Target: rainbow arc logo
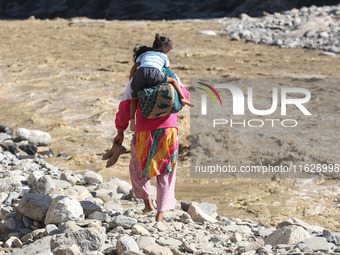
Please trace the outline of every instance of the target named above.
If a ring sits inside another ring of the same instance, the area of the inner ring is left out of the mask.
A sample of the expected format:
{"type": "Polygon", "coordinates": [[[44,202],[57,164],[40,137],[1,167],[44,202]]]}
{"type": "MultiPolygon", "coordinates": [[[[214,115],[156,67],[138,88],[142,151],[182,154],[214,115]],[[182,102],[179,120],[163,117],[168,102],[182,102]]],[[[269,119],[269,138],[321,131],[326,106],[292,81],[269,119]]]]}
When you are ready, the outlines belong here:
{"type": "MultiPolygon", "coordinates": [[[[197,83],[207,87],[208,88],[216,95],[222,107],[222,102],[220,97],[216,90],[211,86],[205,83],[201,82],[197,82],[197,83]]],[[[211,97],[215,104],[217,104],[217,103],[212,93],[208,90],[204,88],[199,87],[197,88],[205,92],[211,97]]]]}

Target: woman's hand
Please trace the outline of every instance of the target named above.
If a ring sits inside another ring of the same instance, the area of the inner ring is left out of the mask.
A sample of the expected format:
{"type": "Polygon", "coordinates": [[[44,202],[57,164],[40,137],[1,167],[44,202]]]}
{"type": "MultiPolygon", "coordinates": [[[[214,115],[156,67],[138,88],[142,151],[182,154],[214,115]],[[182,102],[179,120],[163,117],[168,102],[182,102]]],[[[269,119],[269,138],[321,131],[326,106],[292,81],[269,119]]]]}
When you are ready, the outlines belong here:
{"type": "Polygon", "coordinates": [[[120,130],[118,130],[118,132],[115,138],[114,139],[114,143],[116,143],[120,145],[123,143],[124,139],[124,131],[120,130]]]}

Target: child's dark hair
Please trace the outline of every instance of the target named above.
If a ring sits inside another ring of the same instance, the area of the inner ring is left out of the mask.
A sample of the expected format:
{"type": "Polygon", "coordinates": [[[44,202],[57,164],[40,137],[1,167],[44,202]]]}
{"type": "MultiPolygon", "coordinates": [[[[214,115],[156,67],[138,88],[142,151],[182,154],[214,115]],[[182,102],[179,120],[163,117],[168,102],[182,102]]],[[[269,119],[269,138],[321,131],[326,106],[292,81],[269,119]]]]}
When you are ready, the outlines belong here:
{"type": "Polygon", "coordinates": [[[152,47],[154,51],[158,51],[164,53],[166,53],[172,49],[172,44],[171,40],[163,36],[161,36],[158,34],[156,34],[155,37],[155,39],[153,43],[153,47],[152,47]]]}
{"type": "Polygon", "coordinates": [[[144,53],[148,51],[152,51],[153,49],[149,47],[145,46],[136,46],[133,50],[133,59],[135,63],[137,59],[137,58],[144,53]]]}

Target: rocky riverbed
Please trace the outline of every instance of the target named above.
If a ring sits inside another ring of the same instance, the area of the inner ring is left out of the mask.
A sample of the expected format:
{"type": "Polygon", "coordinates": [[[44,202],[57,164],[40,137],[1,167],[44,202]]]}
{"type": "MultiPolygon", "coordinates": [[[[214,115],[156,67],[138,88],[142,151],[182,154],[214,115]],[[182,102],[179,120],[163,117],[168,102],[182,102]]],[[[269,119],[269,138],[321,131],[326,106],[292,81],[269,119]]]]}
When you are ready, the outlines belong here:
{"type": "MultiPolygon", "coordinates": [[[[13,130],[1,125],[0,170],[0,254],[26,255],[71,254],[77,255],[86,254],[94,255],[111,254],[162,254],[167,255],[178,254],[241,254],[245,255],[262,254],[319,254],[340,253],[340,232],[333,232],[323,227],[311,225],[296,218],[288,218],[274,227],[265,227],[251,220],[227,217],[218,214],[218,209],[215,204],[190,201],[177,201],[176,209],[165,213],[166,226],[154,221],[155,213],[142,214],[143,201],[136,199],[128,183],[117,178],[105,182],[101,175],[89,170],[82,174],[76,174],[69,170],[57,167],[46,162],[43,158],[48,156],[37,153],[40,146],[49,146],[51,137],[48,133],[37,130],[18,129],[13,136],[13,130]],[[37,149],[24,151],[26,147],[37,149]]],[[[155,202],[155,187],[153,187],[153,202],[155,202]]]]}
{"type": "Polygon", "coordinates": [[[293,9],[282,13],[268,14],[262,17],[254,18],[242,13],[239,18],[227,18],[221,23],[229,25],[225,28],[221,32],[229,38],[233,40],[239,40],[242,38],[249,42],[270,45],[279,46],[283,48],[301,48],[318,49],[326,51],[322,54],[334,57],[336,53],[340,53],[340,5],[328,6],[319,7],[313,6],[308,8],[303,6],[301,9],[293,9]]]}
{"type": "MultiPolygon", "coordinates": [[[[299,78],[314,79],[339,78],[340,58],[322,55],[323,50],[300,48],[290,49],[232,40],[217,32],[226,28],[225,19],[208,20],[142,21],[93,20],[80,17],[71,19],[54,19],[0,20],[0,27],[0,103],[0,123],[16,130],[23,128],[48,132],[51,136],[51,146],[44,148],[37,146],[48,154],[50,148],[55,157],[44,156],[44,161],[60,169],[64,168],[80,175],[89,169],[103,176],[104,182],[109,182],[113,176],[129,183],[129,153],[122,155],[116,165],[107,170],[101,158],[106,149],[110,147],[115,134],[114,121],[119,102],[126,87],[129,71],[132,65],[132,50],[135,45],[151,44],[155,31],[162,31],[174,41],[174,48],[170,54],[171,68],[178,74],[185,86],[190,87],[190,78],[204,77],[251,78],[299,78]]],[[[189,110],[185,107],[180,113],[179,123],[180,157],[176,187],[176,198],[180,201],[210,202],[216,204],[220,215],[249,219],[266,227],[275,226],[289,217],[295,217],[311,224],[338,231],[340,219],[339,204],[340,185],[338,180],[329,178],[305,179],[256,179],[252,178],[202,179],[190,178],[189,163],[189,110]]],[[[301,138],[282,135],[275,140],[258,139],[255,145],[260,145],[281,160],[303,159],[301,151],[313,155],[314,149],[305,145],[301,138]]],[[[337,88],[320,87],[315,89],[320,107],[314,116],[321,123],[330,119],[326,112],[336,113],[339,108],[336,98],[340,96],[337,88]]],[[[306,126],[304,132],[315,135],[312,141],[335,149],[338,140],[323,135],[324,127],[306,126]]],[[[229,133],[238,146],[227,152],[233,156],[249,153],[249,144],[237,130],[231,129],[229,133]]],[[[336,122],[324,122],[335,137],[339,129],[336,122]]],[[[128,150],[132,132],[126,131],[124,145],[128,150]]],[[[338,156],[337,150],[332,150],[333,155],[338,156]]]]}

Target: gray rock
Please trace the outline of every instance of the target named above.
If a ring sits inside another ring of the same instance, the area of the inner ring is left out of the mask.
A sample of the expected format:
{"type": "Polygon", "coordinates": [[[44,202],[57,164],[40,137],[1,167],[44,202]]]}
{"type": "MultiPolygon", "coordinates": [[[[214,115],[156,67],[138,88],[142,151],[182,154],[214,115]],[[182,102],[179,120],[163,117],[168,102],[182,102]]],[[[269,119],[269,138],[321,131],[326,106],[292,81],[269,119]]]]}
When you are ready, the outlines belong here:
{"type": "Polygon", "coordinates": [[[184,250],[189,253],[193,253],[197,250],[196,249],[193,245],[188,243],[189,242],[183,241],[181,245],[184,250]]]}
{"type": "Polygon", "coordinates": [[[178,247],[182,245],[182,241],[172,238],[168,237],[167,238],[161,237],[156,240],[157,244],[161,245],[162,246],[169,246],[178,247]]]}
{"type": "Polygon", "coordinates": [[[275,228],[272,227],[268,228],[263,228],[259,229],[258,234],[263,238],[264,238],[271,234],[272,233],[277,229],[275,228]]]}
{"type": "Polygon", "coordinates": [[[11,176],[13,177],[9,177],[0,179],[0,192],[8,193],[12,192],[16,192],[20,193],[22,192],[22,188],[21,177],[19,176],[11,176]]]}
{"type": "Polygon", "coordinates": [[[210,216],[216,212],[217,212],[217,206],[215,204],[209,203],[203,202],[205,203],[200,203],[199,206],[206,214],[210,215],[210,216]]]}
{"type": "Polygon", "coordinates": [[[320,237],[313,237],[306,239],[301,242],[298,244],[298,248],[302,251],[316,251],[329,252],[334,246],[334,244],[330,243],[328,243],[326,238],[320,237]]]}
{"type": "Polygon", "coordinates": [[[109,221],[109,217],[107,213],[95,211],[96,212],[92,212],[94,213],[90,214],[88,218],[90,219],[94,219],[107,222],[109,221]]]}
{"type": "Polygon", "coordinates": [[[28,142],[33,144],[37,146],[49,146],[51,143],[51,136],[49,133],[38,130],[29,130],[24,128],[20,128],[16,130],[16,135],[19,139],[23,140],[27,140],[28,142]]]}
{"type": "MultiPolygon", "coordinates": [[[[0,224],[1,225],[0,228],[5,234],[8,234],[12,232],[20,232],[20,230],[24,228],[24,227],[21,221],[13,217],[9,217],[4,220],[3,224],[0,224]]],[[[11,247],[10,245],[9,247],[11,247]]]]}
{"type": "Polygon", "coordinates": [[[73,185],[74,185],[79,181],[81,180],[78,177],[74,176],[72,176],[72,173],[68,171],[64,171],[66,172],[62,172],[60,175],[60,180],[63,180],[68,182],[72,184],[73,185]]]}
{"type": "Polygon", "coordinates": [[[50,241],[51,237],[49,236],[47,236],[43,238],[36,241],[35,242],[28,245],[21,249],[15,251],[10,255],[48,255],[52,254],[50,248],[50,241]]]}
{"type": "Polygon", "coordinates": [[[59,232],[61,233],[65,233],[67,230],[72,232],[76,232],[82,228],[80,227],[72,220],[65,222],[61,222],[58,226],[59,232]]]}
{"type": "Polygon", "coordinates": [[[262,247],[261,247],[256,250],[257,254],[266,255],[270,255],[274,254],[272,250],[266,246],[262,247]]]}
{"type": "Polygon", "coordinates": [[[10,236],[6,241],[3,246],[6,248],[10,248],[13,247],[13,248],[15,247],[20,248],[22,245],[21,240],[14,236],[10,236]]]}
{"type": "Polygon", "coordinates": [[[115,228],[119,226],[124,227],[122,228],[128,229],[132,228],[133,225],[137,224],[138,221],[136,219],[122,215],[118,215],[114,220],[109,223],[110,228],[115,228]]]}
{"type": "Polygon", "coordinates": [[[238,225],[234,223],[229,224],[228,226],[222,227],[223,230],[229,232],[234,232],[232,233],[237,232],[243,234],[250,234],[252,233],[251,228],[247,227],[249,226],[242,225],[238,225]]]}
{"type": "Polygon", "coordinates": [[[76,200],[75,199],[63,196],[59,196],[54,198],[46,214],[45,222],[46,226],[48,224],[57,224],[61,222],[79,218],[80,217],[81,217],[83,213],[83,209],[80,203],[76,200]]]}
{"type": "Polygon", "coordinates": [[[139,249],[137,244],[135,240],[131,237],[127,235],[123,235],[119,237],[116,244],[116,253],[119,255],[125,254],[124,253],[124,252],[129,251],[135,252],[139,252],[139,249]]]}
{"type": "Polygon", "coordinates": [[[306,239],[311,237],[309,233],[302,227],[294,225],[291,225],[280,228],[275,231],[267,237],[265,239],[265,244],[269,244],[273,246],[275,246],[279,244],[284,244],[293,245],[298,243],[306,239]]]}
{"type": "Polygon", "coordinates": [[[230,239],[231,241],[235,243],[240,242],[241,242],[243,238],[242,239],[242,235],[236,232],[230,239]]]}
{"type": "Polygon", "coordinates": [[[54,255],[81,255],[83,254],[80,250],[78,246],[75,244],[71,245],[62,245],[54,249],[53,252],[54,255]]]}
{"type": "Polygon", "coordinates": [[[65,230],[65,233],[61,234],[54,235],[51,239],[50,246],[51,250],[53,250],[64,245],[71,245],[76,244],[80,249],[84,253],[88,253],[94,251],[101,250],[102,246],[104,245],[106,236],[105,232],[105,228],[93,227],[88,228],[82,228],[76,231],[65,230]]]}
{"type": "Polygon", "coordinates": [[[44,175],[41,171],[35,171],[31,173],[28,178],[27,183],[30,187],[33,187],[38,180],[44,175]]]}
{"type": "Polygon", "coordinates": [[[67,189],[71,187],[72,187],[71,183],[68,182],[63,180],[57,180],[55,179],[53,180],[55,184],[58,188],[65,189],[67,189]]]}
{"type": "Polygon", "coordinates": [[[146,247],[150,245],[156,244],[155,239],[154,237],[148,236],[141,236],[139,237],[138,237],[136,241],[140,250],[142,250],[146,247]]]}
{"type": "Polygon", "coordinates": [[[327,240],[328,242],[333,243],[338,246],[340,246],[340,239],[338,239],[338,237],[333,233],[329,230],[328,229],[324,229],[323,231],[323,235],[327,240]]]}
{"type": "Polygon", "coordinates": [[[3,142],[4,141],[12,138],[12,136],[8,134],[4,133],[0,133],[0,142],[3,142]]]}
{"type": "Polygon", "coordinates": [[[336,57],[336,54],[335,53],[326,51],[327,52],[323,52],[319,54],[321,55],[331,57],[336,57]]]}
{"type": "Polygon", "coordinates": [[[120,193],[125,195],[129,195],[131,188],[132,188],[130,184],[117,178],[113,178],[109,181],[117,185],[117,193],[120,193]]]}
{"type": "Polygon", "coordinates": [[[97,184],[97,185],[103,182],[103,177],[100,175],[92,171],[86,171],[83,175],[84,177],[84,181],[85,179],[86,183],[90,185],[97,184]]]}
{"type": "Polygon", "coordinates": [[[0,195],[0,204],[1,204],[5,201],[8,196],[9,195],[5,192],[1,192],[0,195]]]}
{"type": "Polygon", "coordinates": [[[99,206],[94,203],[90,201],[81,201],[80,203],[83,209],[85,216],[87,217],[91,214],[95,212],[102,212],[102,210],[99,206]]]}
{"type": "Polygon", "coordinates": [[[10,192],[10,193],[6,199],[4,203],[8,205],[12,205],[14,199],[15,199],[19,198],[20,194],[17,192],[10,192]]]}
{"type": "Polygon", "coordinates": [[[136,234],[137,235],[150,235],[150,233],[147,229],[140,225],[136,224],[134,225],[133,225],[131,229],[132,233],[136,234]]]}
{"type": "Polygon", "coordinates": [[[48,224],[47,226],[46,224],[45,231],[46,235],[48,235],[52,236],[56,234],[59,234],[59,230],[57,226],[53,224],[48,224]]]}
{"type": "Polygon", "coordinates": [[[40,178],[36,182],[31,188],[30,193],[36,193],[48,195],[49,194],[54,190],[56,189],[56,186],[51,176],[49,175],[45,175],[40,178]]]}
{"type": "Polygon", "coordinates": [[[151,255],[157,255],[155,254],[164,255],[173,255],[172,251],[169,248],[160,246],[158,245],[150,245],[145,248],[144,248],[143,252],[146,254],[151,255]]]}
{"type": "Polygon", "coordinates": [[[191,203],[189,202],[181,202],[181,209],[186,212],[187,212],[189,208],[191,203]]]}
{"type": "Polygon", "coordinates": [[[31,219],[38,221],[43,221],[48,210],[52,202],[52,201],[51,197],[47,195],[31,193],[28,193],[23,196],[17,209],[22,214],[26,216],[31,219]]]}
{"type": "MultiPolygon", "coordinates": [[[[33,220],[25,216],[23,216],[22,219],[23,225],[24,223],[25,228],[30,229],[33,224],[33,220]]],[[[47,213],[48,208],[46,211],[47,213]]]]}

